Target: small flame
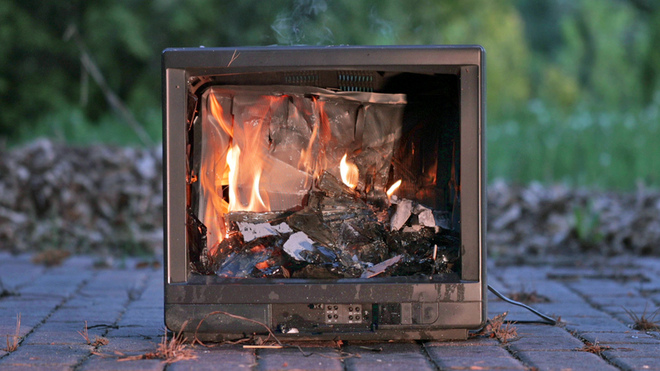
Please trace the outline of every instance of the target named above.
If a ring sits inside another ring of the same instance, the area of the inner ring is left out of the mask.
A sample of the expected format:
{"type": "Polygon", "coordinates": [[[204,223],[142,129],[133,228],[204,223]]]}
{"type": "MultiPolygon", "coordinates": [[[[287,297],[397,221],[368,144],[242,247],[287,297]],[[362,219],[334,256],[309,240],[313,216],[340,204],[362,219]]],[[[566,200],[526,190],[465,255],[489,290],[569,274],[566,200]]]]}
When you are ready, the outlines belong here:
{"type": "Polygon", "coordinates": [[[402,180],[400,179],[392,185],[387,191],[386,193],[388,197],[391,197],[394,193],[400,186],[402,184],[402,180]]]}
{"type": "Polygon", "coordinates": [[[340,162],[340,172],[343,183],[352,189],[356,189],[359,176],[359,172],[357,166],[354,164],[347,162],[347,153],[342,158],[340,162]]]}
{"type": "Polygon", "coordinates": [[[264,201],[261,196],[259,189],[260,182],[261,172],[259,172],[255,175],[254,179],[249,208],[251,210],[256,208],[252,205],[255,204],[257,200],[262,207],[267,209],[266,203],[264,201]]]}

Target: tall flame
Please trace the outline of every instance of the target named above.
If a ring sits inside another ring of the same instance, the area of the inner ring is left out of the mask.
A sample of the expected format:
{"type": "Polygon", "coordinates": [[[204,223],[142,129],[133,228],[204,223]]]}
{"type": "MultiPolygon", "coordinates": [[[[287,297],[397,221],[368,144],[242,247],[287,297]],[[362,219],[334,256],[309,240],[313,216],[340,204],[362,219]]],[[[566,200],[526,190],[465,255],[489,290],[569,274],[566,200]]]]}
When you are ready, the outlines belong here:
{"type": "Polygon", "coordinates": [[[354,164],[347,162],[347,153],[342,158],[340,162],[340,173],[342,180],[344,184],[353,189],[357,188],[357,184],[359,177],[359,172],[357,166],[354,164]]]}
{"type": "Polygon", "coordinates": [[[231,211],[236,210],[238,195],[237,185],[238,181],[238,162],[240,154],[240,149],[237,145],[229,148],[226,159],[228,168],[228,195],[229,201],[228,210],[231,211]]]}
{"type": "Polygon", "coordinates": [[[213,251],[223,239],[225,232],[224,215],[228,210],[228,202],[222,197],[222,187],[227,184],[227,171],[225,159],[227,147],[230,141],[233,130],[231,118],[227,116],[222,106],[214,94],[209,94],[208,107],[213,120],[202,120],[202,130],[204,134],[202,159],[199,176],[200,188],[203,195],[203,202],[200,206],[200,211],[204,211],[202,221],[208,228],[207,235],[209,249],[213,251]]]}

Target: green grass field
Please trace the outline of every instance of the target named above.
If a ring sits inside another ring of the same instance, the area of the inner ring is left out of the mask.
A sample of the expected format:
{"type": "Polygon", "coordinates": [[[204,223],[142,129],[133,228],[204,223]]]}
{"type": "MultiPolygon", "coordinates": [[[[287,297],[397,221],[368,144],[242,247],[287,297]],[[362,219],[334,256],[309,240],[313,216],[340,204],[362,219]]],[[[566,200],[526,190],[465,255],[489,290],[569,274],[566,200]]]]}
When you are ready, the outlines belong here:
{"type": "Polygon", "coordinates": [[[607,189],[632,190],[640,181],[646,186],[657,188],[660,183],[660,99],[656,99],[654,103],[642,110],[627,112],[604,112],[580,106],[568,114],[549,109],[540,101],[531,102],[527,110],[514,119],[498,122],[490,122],[487,131],[489,180],[500,178],[523,184],[536,180],[545,183],[561,182],[571,186],[607,189]]]}

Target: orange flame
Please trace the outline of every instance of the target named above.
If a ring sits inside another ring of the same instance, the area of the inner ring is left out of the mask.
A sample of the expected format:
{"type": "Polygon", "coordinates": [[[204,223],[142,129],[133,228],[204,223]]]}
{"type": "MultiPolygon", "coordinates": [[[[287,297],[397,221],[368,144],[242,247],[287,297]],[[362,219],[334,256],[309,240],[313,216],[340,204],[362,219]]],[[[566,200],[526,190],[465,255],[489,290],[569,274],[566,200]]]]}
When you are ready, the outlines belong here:
{"type": "Polygon", "coordinates": [[[233,129],[231,120],[225,116],[222,106],[214,94],[209,94],[209,101],[208,108],[214,120],[202,120],[202,131],[204,135],[204,144],[202,160],[200,167],[199,180],[204,202],[200,207],[203,212],[203,222],[207,227],[208,245],[212,252],[223,239],[225,232],[224,215],[228,210],[228,202],[222,198],[222,186],[226,183],[227,173],[225,158],[227,145],[231,139],[233,129]]]}
{"type": "Polygon", "coordinates": [[[342,158],[340,162],[340,173],[343,183],[352,189],[356,189],[359,176],[359,172],[357,166],[354,164],[347,162],[347,153],[342,158]]]}
{"type": "Polygon", "coordinates": [[[400,186],[402,184],[402,180],[400,179],[392,185],[387,191],[386,193],[388,197],[391,197],[394,193],[400,186]]]}
{"type": "Polygon", "coordinates": [[[210,106],[210,110],[212,115],[218,122],[222,130],[230,136],[234,135],[233,134],[233,128],[229,122],[229,124],[224,121],[222,117],[223,113],[222,107],[213,93],[209,95],[210,106]]]}

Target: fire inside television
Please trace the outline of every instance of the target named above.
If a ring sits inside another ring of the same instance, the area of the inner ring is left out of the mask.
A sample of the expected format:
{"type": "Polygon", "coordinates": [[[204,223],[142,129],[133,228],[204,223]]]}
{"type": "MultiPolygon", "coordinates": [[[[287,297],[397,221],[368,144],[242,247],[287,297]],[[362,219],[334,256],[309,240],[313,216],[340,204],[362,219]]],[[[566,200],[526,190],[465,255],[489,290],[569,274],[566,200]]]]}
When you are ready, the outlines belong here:
{"type": "Polygon", "coordinates": [[[300,339],[466,339],[468,330],[482,327],[486,318],[485,227],[485,53],[480,46],[300,47],[188,48],[163,51],[163,90],[165,229],[165,321],[168,329],[215,341],[243,338],[272,331],[282,337],[300,339]]]}

